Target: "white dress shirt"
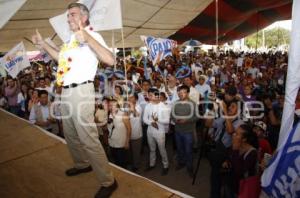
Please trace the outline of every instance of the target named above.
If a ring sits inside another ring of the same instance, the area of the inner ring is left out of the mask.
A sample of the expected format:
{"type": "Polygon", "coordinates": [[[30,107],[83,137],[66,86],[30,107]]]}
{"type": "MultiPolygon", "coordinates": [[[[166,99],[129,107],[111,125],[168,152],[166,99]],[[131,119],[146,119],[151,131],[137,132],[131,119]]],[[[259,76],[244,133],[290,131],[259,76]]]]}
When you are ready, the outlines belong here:
{"type": "Polygon", "coordinates": [[[144,123],[148,125],[148,131],[156,133],[166,133],[165,128],[165,124],[168,124],[170,121],[170,108],[168,108],[168,106],[161,102],[157,104],[150,103],[146,105],[144,112],[143,119],[144,123]],[[154,128],[151,124],[154,120],[153,121],[152,115],[154,115],[158,117],[157,126],[158,124],[158,129],[154,128]]]}
{"type": "MultiPolygon", "coordinates": [[[[68,61],[70,69],[63,77],[64,85],[69,85],[73,83],[77,83],[78,84],[89,80],[93,81],[97,71],[98,62],[98,58],[95,52],[91,49],[87,43],[82,43],[76,48],[72,48],[69,50],[64,51],[59,53],[59,57],[63,57],[68,61]]],[[[96,32],[91,31],[88,25],[85,29],[91,36],[103,46],[107,48],[108,48],[104,40],[101,35],[96,32]]],[[[71,43],[76,39],[75,34],[72,34],[71,37],[70,41],[67,43],[71,43]]]]}

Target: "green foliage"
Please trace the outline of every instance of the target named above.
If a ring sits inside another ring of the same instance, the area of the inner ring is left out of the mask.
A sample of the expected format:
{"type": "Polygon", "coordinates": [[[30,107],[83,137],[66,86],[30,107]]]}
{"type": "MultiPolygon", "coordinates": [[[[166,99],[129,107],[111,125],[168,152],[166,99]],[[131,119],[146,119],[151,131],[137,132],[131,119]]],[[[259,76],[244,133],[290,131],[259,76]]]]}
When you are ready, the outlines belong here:
{"type": "MultiPolygon", "coordinates": [[[[289,44],[290,42],[290,31],[286,29],[282,28],[272,28],[274,29],[266,30],[265,31],[265,46],[269,48],[274,47],[281,46],[279,45],[289,44]]],[[[262,47],[263,43],[263,32],[262,30],[257,33],[251,35],[245,38],[245,44],[250,48],[256,48],[262,47]]]]}

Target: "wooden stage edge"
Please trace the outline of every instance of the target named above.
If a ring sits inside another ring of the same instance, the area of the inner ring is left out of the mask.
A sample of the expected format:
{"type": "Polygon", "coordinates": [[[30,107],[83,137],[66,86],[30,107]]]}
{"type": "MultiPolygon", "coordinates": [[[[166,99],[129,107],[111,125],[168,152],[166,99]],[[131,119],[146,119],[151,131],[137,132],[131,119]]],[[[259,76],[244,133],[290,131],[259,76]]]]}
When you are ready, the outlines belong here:
{"type": "MultiPolygon", "coordinates": [[[[93,197],[100,186],[93,172],[80,175],[73,177],[68,177],[63,174],[65,170],[73,166],[71,158],[64,139],[52,134],[37,126],[33,125],[28,121],[18,117],[0,108],[0,198],[37,197],[70,197],[74,198],[79,197],[84,198],[89,197],[93,197]]],[[[119,167],[110,163],[111,168],[118,182],[119,186],[112,196],[113,198],[136,197],[150,198],[155,197],[177,198],[178,197],[190,198],[191,196],[175,190],[119,167]]]]}

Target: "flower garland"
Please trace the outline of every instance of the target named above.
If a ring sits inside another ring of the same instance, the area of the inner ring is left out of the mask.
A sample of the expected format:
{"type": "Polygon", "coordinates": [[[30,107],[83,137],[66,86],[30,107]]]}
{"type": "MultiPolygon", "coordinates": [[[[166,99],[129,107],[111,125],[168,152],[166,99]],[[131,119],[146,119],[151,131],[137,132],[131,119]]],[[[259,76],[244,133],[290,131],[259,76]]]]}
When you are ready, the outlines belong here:
{"type": "Polygon", "coordinates": [[[58,67],[56,79],[57,79],[57,85],[59,86],[63,86],[63,78],[66,73],[70,70],[70,63],[72,62],[72,58],[70,57],[66,58],[64,55],[64,53],[72,49],[78,48],[80,44],[77,40],[74,39],[71,43],[67,44],[65,42],[62,47],[59,56],[58,67]]]}

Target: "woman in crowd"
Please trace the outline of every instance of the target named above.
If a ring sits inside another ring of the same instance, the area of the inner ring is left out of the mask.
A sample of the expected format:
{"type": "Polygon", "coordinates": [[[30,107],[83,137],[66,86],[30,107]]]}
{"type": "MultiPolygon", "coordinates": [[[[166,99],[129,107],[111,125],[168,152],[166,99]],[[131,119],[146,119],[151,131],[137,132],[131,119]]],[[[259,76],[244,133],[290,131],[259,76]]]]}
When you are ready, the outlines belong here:
{"type": "Polygon", "coordinates": [[[21,118],[26,118],[28,117],[28,113],[26,116],[26,101],[28,96],[27,93],[28,87],[24,82],[22,85],[21,83],[21,88],[20,92],[19,92],[17,97],[17,101],[19,108],[18,116],[23,117],[21,118]]]}
{"type": "Polygon", "coordinates": [[[32,107],[36,104],[38,104],[39,100],[38,94],[38,90],[34,89],[36,90],[33,90],[31,97],[29,98],[28,105],[28,112],[30,112],[32,107]]]}
{"type": "Polygon", "coordinates": [[[258,140],[257,136],[253,131],[252,126],[247,124],[241,124],[237,129],[233,135],[232,144],[232,152],[229,164],[228,161],[223,164],[224,168],[232,167],[232,180],[233,184],[232,189],[234,195],[238,195],[240,182],[242,180],[258,174],[258,150],[257,152],[258,146],[258,140]]]}
{"type": "Polygon", "coordinates": [[[116,164],[124,168],[126,168],[127,164],[127,150],[129,149],[129,145],[131,134],[131,126],[128,114],[120,110],[120,106],[117,101],[117,100],[114,99],[110,101],[109,106],[110,111],[109,116],[109,120],[111,127],[108,128],[110,128],[109,135],[109,143],[110,149],[113,159],[115,163],[116,164]]]}

